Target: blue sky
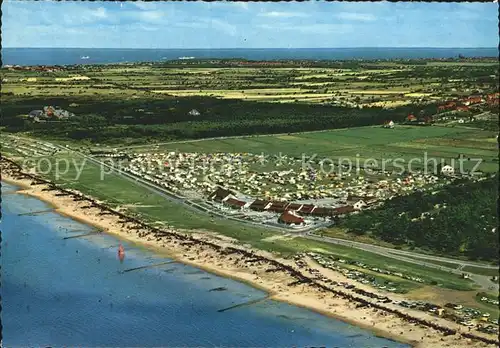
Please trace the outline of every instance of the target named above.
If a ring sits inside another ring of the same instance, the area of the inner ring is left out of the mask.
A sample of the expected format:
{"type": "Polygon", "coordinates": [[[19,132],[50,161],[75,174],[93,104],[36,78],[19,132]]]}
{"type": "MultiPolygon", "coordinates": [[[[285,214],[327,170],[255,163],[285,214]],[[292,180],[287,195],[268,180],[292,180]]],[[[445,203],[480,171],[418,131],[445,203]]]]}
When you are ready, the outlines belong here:
{"type": "Polygon", "coordinates": [[[266,3],[190,2],[137,2],[133,3],[105,2],[52,2],[46,1],[28,2],[7,0],[2,2],[2,47],[60,47],[117,48],[299,48],[332,47],[498,47],[498,3],[395,3],[301,2],[266,3]]]}

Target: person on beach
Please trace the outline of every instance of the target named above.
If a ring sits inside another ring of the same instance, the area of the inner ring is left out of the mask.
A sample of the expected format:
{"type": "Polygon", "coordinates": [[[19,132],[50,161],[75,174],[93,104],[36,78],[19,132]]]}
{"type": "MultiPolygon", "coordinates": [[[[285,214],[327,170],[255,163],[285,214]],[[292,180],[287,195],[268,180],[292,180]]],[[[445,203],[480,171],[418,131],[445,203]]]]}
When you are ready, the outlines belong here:
{"type": "Polygon", "coordinates": [[[123,246],[121,244],[120,242],[118,250],[118,255],[120,262],[123,262],[124,258],[125,255],[123,246]]]}

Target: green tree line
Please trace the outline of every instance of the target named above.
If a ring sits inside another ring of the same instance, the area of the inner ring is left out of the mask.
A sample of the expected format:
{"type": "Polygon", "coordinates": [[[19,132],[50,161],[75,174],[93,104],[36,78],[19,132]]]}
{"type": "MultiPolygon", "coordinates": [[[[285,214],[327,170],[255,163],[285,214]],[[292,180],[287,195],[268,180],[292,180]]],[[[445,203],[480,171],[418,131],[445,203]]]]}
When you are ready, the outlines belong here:
{"type": "MultiPolygon", "coordinates": [[[[31,132],[35,135],[40,136],[102,142],[112,142],[125,138],[148,138],[160,140],[174,140],[212,137],[294,132],[375,125],[381,125],[388,120],[399,122],[404,121],[409,113],[416,111],[414,106],[406,106],[388,110],[376,107],[362,109],[341,107],[332,105],[312,105],[296,103],[270,103],[235,100],[227,100],[208,97],[190,97],[180,98],[166,97],[161,99],[135,100],[96,100],[80,98],[27,99],[6,101],[2,106],[2,125],[10,132],[31,132]],[[78,115],[67,121],[44,123],[33,123],[18,115],[27,115],[32,109],[40,109],[45,105],[58,106],[78,115]],[[201,115],[189,115],[192,109],[198,110],[201,115]]],[[[430,112],[435,109],[435,105],[421,106],[430,112]]]]}

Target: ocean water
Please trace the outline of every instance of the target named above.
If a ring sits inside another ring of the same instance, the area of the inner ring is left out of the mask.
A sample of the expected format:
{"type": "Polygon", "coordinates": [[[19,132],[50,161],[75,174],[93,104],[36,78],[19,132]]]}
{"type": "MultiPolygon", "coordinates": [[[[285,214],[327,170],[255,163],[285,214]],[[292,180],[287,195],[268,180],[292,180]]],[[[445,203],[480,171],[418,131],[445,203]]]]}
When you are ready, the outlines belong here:
{"type": "Polygon", "coordinates": [[[34,198],[12,193],[16,187],[2,184],[2,229],[2,280],[1,293],[2,303],[3,347],[47,346],[126,347],[176,346],[229,347],[272,347],[313,346],[375,348],[408,346],[375,336],[367,331],[295,306],[269,300],[253,305],[220,312],[216,310],[265,296],[263,292],[239,282],[219,277],[189,266],[177,263],[123,273],[119,271],[135,267],[161,262],[165,259],[135,245],[124,243],[127,258],[121,264],[117,257],[118,239],[105,234],[64,240],[65,236],[83,234],[92,228],[55,213],[18,216],[23,213],[49,209],[48,205],[34,198]],[[227,291],[208,291],[217,287],[226,287],[227,291]]]}
{"type": "Polygon", "coordinates": [[[153,62],[176,59],[180,57],[211,58],[240,58],[252,60],[271,60],[294,59],[321,60],[385,59],[450,58],[457,57],[461,54],[466,57],[498,57],[498,48],[491,48],[342,48],[290,49],[155,49],[102,49],[80,48],[1,48],[2,65],[60,65],[117,63],[126,62],[153,62]],[[82,57],[89,57],[83,60],[82,57]]]}

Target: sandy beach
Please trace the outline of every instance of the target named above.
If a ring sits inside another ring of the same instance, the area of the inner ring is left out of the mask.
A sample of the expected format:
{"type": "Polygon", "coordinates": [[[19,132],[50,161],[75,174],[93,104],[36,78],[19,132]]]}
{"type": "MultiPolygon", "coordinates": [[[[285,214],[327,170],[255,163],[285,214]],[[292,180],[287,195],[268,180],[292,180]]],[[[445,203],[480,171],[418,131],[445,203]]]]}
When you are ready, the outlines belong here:
{"type": "MultiPolygon", "coordinates": [[[[29,195],[47,202],[59,213],[93,226],[102,231],[144,246],[180,262],[194,266],[213,273],[245,282],[268,293],[270,298],[310,309],[372,331],[378,335],[417,347],[487,347],[495,345],[481,342],[480,337],[496,341],[496,337],[462,327],[448,320],[419,311],[400,307],[392,303],[386,304],[343,287],[329,285],[325,278],[339,282],[353,283],[358,289],[363,287],[340,273],[323,268],[304,255],[297,264],[297,259],[285,259],[273,254],[243,247],[234,240],[206,231],[187,231],[167,229],[163,235],[111,212],[105,212],[87,200],[64,194],[47,184],[40,183],[32,185],[33,179],[20,177],[12,165],[2,161],[2,181],[21,187],[20,193],[29,195]],[[415,320],[419,319],[455,331],[447,334],[415,320]],[[477,337],[468,338],[463,335],[473,334],[477,337]],[[337,292],[328,292],[325,288],[331,288],[337,292]],[[406,318],[393,312],[403,312],[406,318]],[[314,279],[314,284],[303,279],[314,279]]],[[[384,293],[379,293],[396,301],[405,299],[403,295],[384,293]]],[[[365,287],[366,292],[377,293],[374,289],[365,287]]]]}

